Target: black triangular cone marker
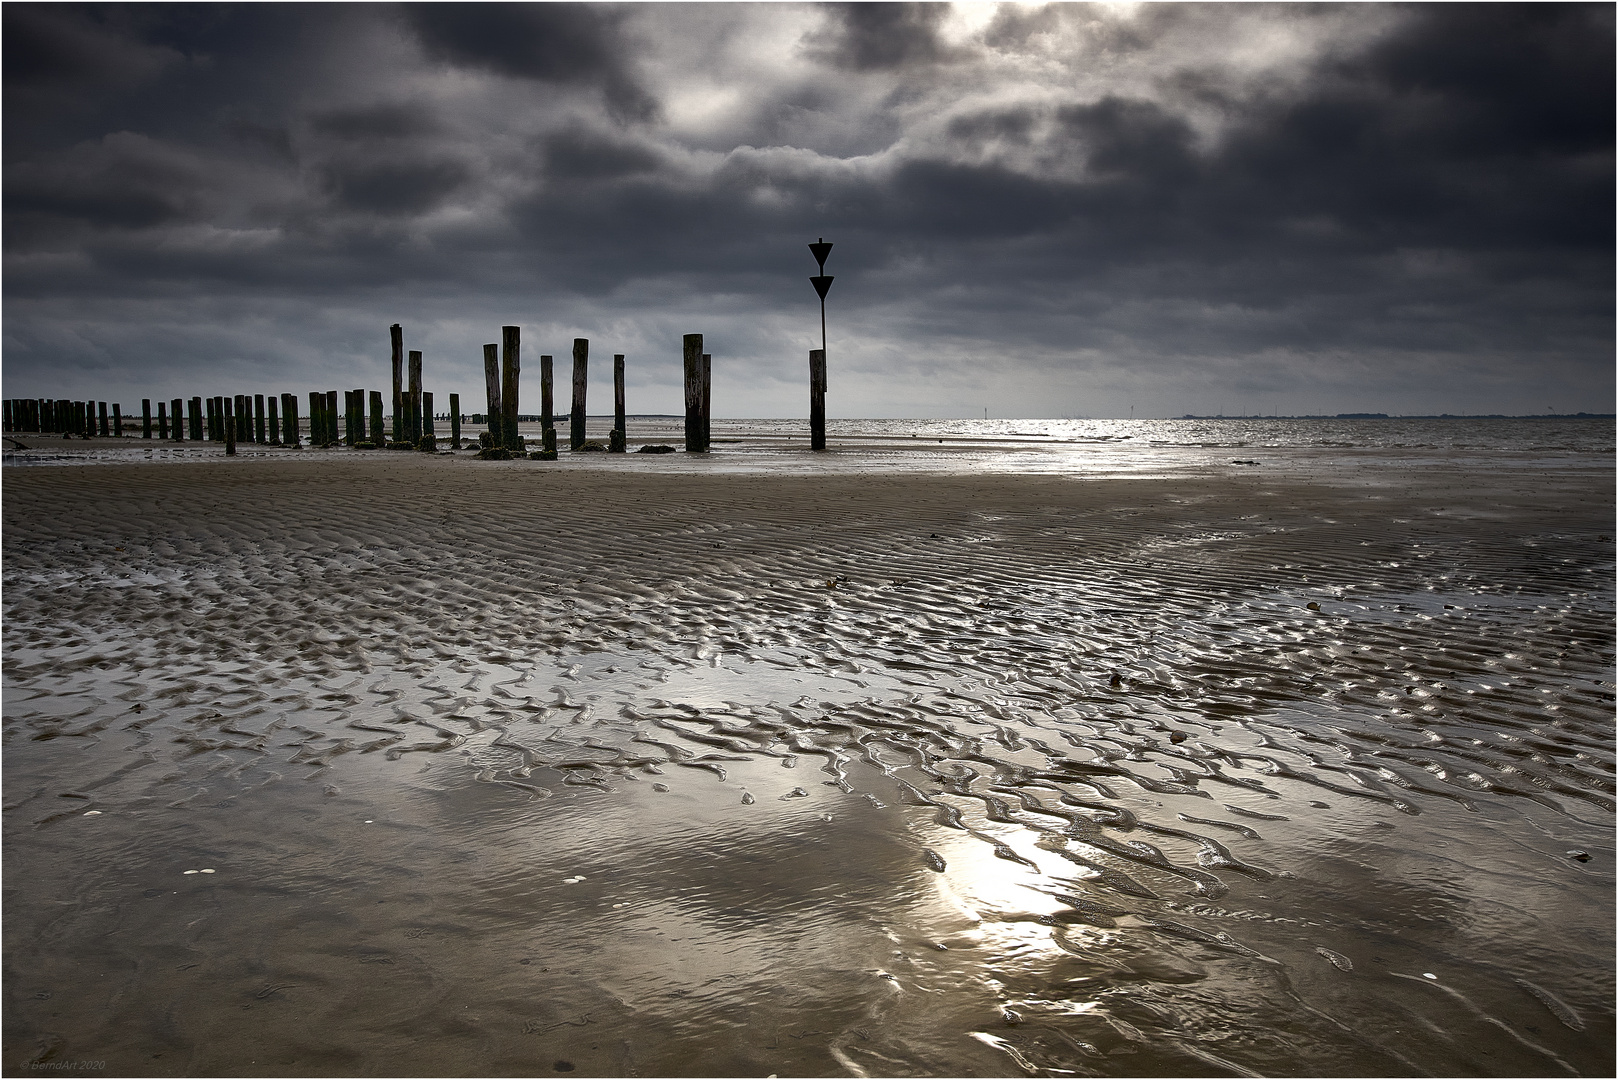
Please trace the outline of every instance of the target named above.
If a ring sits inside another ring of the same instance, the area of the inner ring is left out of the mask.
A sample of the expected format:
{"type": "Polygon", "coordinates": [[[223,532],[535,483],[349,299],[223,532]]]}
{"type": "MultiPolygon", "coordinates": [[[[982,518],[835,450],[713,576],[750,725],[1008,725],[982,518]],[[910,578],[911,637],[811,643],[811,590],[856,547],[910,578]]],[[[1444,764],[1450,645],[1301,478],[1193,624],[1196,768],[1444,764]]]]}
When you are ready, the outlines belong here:
{"type": "Polygon", "coordinates": [[[817,276],[809,279],[822,300],[824,300],[834,279],[832,276],[817,276]]]}
{"type": "Polygon", "coordinates": [[[825,261],[833,245],[822,240],[817,243],[812,243],[808,245],[817,261],[823,274],[825,261]]]}

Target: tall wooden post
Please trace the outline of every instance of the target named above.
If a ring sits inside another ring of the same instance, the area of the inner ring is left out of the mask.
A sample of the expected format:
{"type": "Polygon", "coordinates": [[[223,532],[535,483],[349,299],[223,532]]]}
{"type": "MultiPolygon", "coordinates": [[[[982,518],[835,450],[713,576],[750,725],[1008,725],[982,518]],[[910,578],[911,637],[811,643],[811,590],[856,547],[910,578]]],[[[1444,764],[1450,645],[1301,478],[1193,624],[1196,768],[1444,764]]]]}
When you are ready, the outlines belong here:
{"type": "Polygon", "coordinates": [[[403,441],[405,437],[402,425],[401,407],[402,403],[404,354],[401,324],[391,324],[390,329],[392,385],[393,441],[403,441]]]}
{"type": "Polygon", "coordinates": [[[351,446],[367,440],[366,407],[367,400],[364,388],[358,388],[352,391],[353,397],[353,424],[351,446]]]}
{"type": "Polygon", "coordinates": [[[176,442],[184,441],[185,435],[183,412],[183,399],[176,398],[172,400],[172,405],[170,421],[171,437],[176,442]]]}
{"type": "Polygon", "coordinates": [[[219,441],[219,426],[217,418],[218,402],[218,397],[210,397],[205,400],[204,411],[205,429],[204,433],[206,441],[213,442],[219,441]]]}
{"type": "Polygon", "coordinates": [[[152,427],[152,420],[151,399],[142,399],[143,413],[143,430],[142,438],[149,440],[153,438],[152,427]]]}
{"type": "Polygon", "coordinates": [[[298,449],[301,445],[296,394],[287,393],[282,395],[283,417],[283,444],[298,449]]]}
{"type": "Polygon", "coordinates": [[[160,400],[157,405],[157,414],[158,436],[160,440],[167,441],[169,437],[167,402],[160,400]]]}
{"type": "Polygon", "coordinates": [[[113,431],[114,437],[121,438],[123,435],[123,423],[120,403],[114,403],[112,407],[113,417],[113,431]]]}
{"type": "Polygon", "coordinates": [[[422,419],[422,351],[413,349],[408,355],[409,430],[406,439],[413,445],[418,444],[423,436],[422,419]]]}
{"type": "Polygon", "coordinates": [[[418,449],[428,452],[435,452],[437,448],[434,418],[434,396],[432,392],[422,391],[418,393],[421,402],[420,413],[422,420],[422,433],[418,445],[418,449]]]}
{"type": "Polygon", "coordinates": [[[331,390],[326,393],[324,403],[324,413],[326,424],[326,440],[329,445],[338,445],[341,440],[339,429],[339,415],[337,407],[337,390],[331,390]]]}
{"type": "Polygon", "coordinates": [[[486,425],[490,436],[489,445],[495,447],[503,447],[506,442],[503,432],[503,409],[501,399],[501,386],[499,364],[499,343],[484,344],[484,367],[486,386],[486,425]]]}
{"type": "Polygon", "coordinates": [[[451,429],[452,449],[457,450],[461,449],[461,421],[459,397],[458,393],[450,393],[449,398],[449,409],[451,429]]]}
{"type": "Polygon", "coordinates": [[[701,434],[703,451],[708,453],[711,443],[711,430],[710,426],[711,408],[711,390],[712,358],[710,354],[703,353],[702,360],[701,434]]]}
{"type": "Polygon", "coordinates": [[[262,445],[266,443],[266,403],[264,394],[254,394],[255,429],[255,443],[262,445]]]}
{"type": "Polygon", "coordinates": [[[282,445],[279,411],[279,398],[272,395],[266,398],[267,412],[267,424],[268,444],[274,446],[282,445]]]}
{"type": "Polygon", "coordinates": [[[609,452],[622,453],[626,452],[625,374],[625,354],[614,354],[614,428],[609,438],[609,452]]]}
{"type": "Polygon", "coordinates": [[[5,399],[3,403],[3,430],[7,433],[12,433],[18,430],[16,426],[16,417],[19,411],[13,399],[5,399]]]}
{"type": "Polygon", "coordinates": [[[251,438],[249,400],[246,395],[234,395],[234,416],[235,442],[251,442],[251,438]]]}
{"type": "Polygon", "coordinates": [[[819,451],[826,449],[825,428],[825,396],[827,385],[827,373],[826,350],[811,350],[809,354],[810,380],[810,402],[811,450],[819,451]]]}
{"type": "Polygon", "coordinates": [[[687,453],[704,452],[706,448],[701,441],[702,361],[703,334],[686,334],[683,339],[684,391],[686,416],[685,421],[685,449],[687,453]]]}
{"type": "Polygon", "coordinates": [[[577,451],[582,448],[586,440],[587,369],[588,365],[588,339],[576,338],[573,343],[572,394],[570,417],[570,450],[577,451]]]}
{"type": "Polygon", "coordinates": [[[100,436],[105,437],[110,436],[110,432],[108,412],[108,403],[103,401],[98,403],[99,407],[99,420],[100,436]]]}
{"type": "Polygon", "coordinates": [[[309,403],[310,443],[311,447],[319,447],[323,445],[325,437],[325,426],[322,414],[324,410],[324,394],[319,392],[309,392],[309,403]]]}
{"type": "Polygon", "coordinates": [[[222,411],[221,423],[225,436],[225,453],[229,456],[236,455],[237,431],[237,416],[233,409],[233,404],[240,402],[239,396],[234,400],[227,396],[220,399],[222,411]]]}
{"type": "Polygon", "coordinates": [[[381,391],[371,391],[369,395],[370,405],[370,422],[371,442],[378,448],[385,447],[385,422],[384,409],[381,391]]]}
{"type": "Polygon", "coordinates": [[[540,356],[541,372],[541,388],[542,408],[541,412],[542,432],[542,450],[552,454],[556,451],[556,436],[554,426],[553,371],[553,357],[549,354],[540,356]]]}
{"type": "Polygon", "coordinates": [[[520,326],[502,326],[502,369],[501,402],[503,414],[502,428],[506,448],[515,453],[523,452],[522,440],[518,430],[518,406],[520,363],[520,326]]]}

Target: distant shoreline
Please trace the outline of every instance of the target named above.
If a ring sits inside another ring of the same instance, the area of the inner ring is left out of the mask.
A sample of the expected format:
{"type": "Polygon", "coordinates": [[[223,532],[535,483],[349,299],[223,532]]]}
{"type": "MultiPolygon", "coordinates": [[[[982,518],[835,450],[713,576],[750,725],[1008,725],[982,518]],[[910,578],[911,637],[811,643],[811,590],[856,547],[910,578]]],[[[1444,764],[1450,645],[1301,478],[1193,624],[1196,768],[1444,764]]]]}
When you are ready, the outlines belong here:
{"type": "Polygon", "coordinates": [[[1282,420],[1439,420],[1468,420],[1491,419],[1530,420],[1618,419],[1618,414],[1578,412],[1570,414],[1558,413],[1524,414],[1399,414],[1373,413],[1306,414],[1292,415],[1273,414],[1251,415],[1208,415],[1186,414],[1170,419],[1193,420],[1224,420],[1247,419],[1282,420]]]}

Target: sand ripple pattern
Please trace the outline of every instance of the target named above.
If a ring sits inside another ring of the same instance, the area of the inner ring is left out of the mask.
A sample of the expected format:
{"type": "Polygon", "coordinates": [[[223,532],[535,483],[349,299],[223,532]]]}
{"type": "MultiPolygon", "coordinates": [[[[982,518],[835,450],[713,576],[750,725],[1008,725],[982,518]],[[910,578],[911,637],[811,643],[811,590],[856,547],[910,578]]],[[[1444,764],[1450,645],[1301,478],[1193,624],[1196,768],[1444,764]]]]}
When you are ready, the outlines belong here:
{"type": "MultiPolygon", "coordinates": [[[[349,759],[371,754],[402,769],[426,755],[459,758],[468,781],[504,786],[517,801],[609,797],[625,783],[725,785],[742,762],[797,770],[783,800],[829,788],[907,809],[919,865],[946,878],[975,849],[1016,875],[1027,900],[981,918],[1040,928],[1084,973],[1071,991],[1004,983],[1005,1024],[973,1035],[1011,1068],[1107,1070],[1109,1057],[1144,1043],[1190,1071],[1277,1067],[1255,1033],[1220,1047],[1210,1028],[1226,1011],[1173,989],[1227,956],[1314,979],[1395,967],[1276,897],[1311,870],[1311,820],[1328,808],[1396,828],[1435,814],[1514,822],[1545,837],[1610,833],[1615,795],[1612,546],[1600,518],[1492,530],[1446,512],[1437,491],[1379,503],[1380,515],[1332,520],[1298,492],[1245,490],[1224,509],[1192,486],[1165,500],[1149,485],[932,478],[679,476],[660,489],[607,473],[525,473],[518,485],[473,463],[367,463],[236,471],[229,485],[174,482],[179,466],[7,476],[5,744],[134,733],[138,757],[81,785],[76,798],[8,791],[8,829],[144,799],[194,811],[263,783],[301,781],[340,791],[349,759]],[[1188,974],[1118,967],[1121,941],[1178,955],[1188,974]],[[357,483],[333,488],[331,469],[358,470],[357,483]]],[[[1498,1023],[1507,1009],[1537,1010],[1552,1028],[1582,1031],[1591,1018],[1543,973],[1506,969],[1499,979],[1516,997],[1446,1003],[1498,1023]]],[[[1511,1061],[1529,1072],[1579,1071],[1555,1051],[1515,1031],[1511,1061]]],[[[885,1070],[874,1045],[851,1039],[836,1052],[859,1070],[885,1070]]],[[[1360,1048],[1393,1073],[1442,1067],[1443,1056],[1422,1060],[1360,1048]]],[[[1256,1027],[1281,1006],[1267,999],[1253,1006],[1256,1027]]]]}

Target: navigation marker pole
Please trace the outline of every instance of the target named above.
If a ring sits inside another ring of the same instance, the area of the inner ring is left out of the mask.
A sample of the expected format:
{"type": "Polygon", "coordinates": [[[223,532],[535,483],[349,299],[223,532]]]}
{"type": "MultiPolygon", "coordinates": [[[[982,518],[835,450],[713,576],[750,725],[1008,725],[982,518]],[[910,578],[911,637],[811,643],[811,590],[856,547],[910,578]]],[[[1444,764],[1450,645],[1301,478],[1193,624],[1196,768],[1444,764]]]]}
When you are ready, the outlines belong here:
{"type": "Polygon", "coordinates": [[[821,300],[822,350],[811,351],[810,364],[811,414],[811,450],[822,450],[826,449],[824,398],[827,381],[825,299],[834,278],[824,274],[824,263],[834,245],[824,241],[823,236],[819,241],[808,245],[819,266],[820,274],[810,280],[821,300]]]}

